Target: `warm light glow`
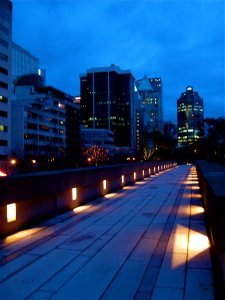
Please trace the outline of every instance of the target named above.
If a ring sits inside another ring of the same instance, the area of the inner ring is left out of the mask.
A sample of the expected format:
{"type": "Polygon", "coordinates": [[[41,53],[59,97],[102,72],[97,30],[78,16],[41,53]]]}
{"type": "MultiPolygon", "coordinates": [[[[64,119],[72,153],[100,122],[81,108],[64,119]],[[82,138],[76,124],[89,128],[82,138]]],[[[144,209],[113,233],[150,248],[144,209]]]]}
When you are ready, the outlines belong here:
{"type": "Polygon", "coordinates": [[[179,232],[175,232],[174,236],[171,236],[172,239],[173,237],[173,247],[172,252],[177,253],[185,253],[187,252],[188,242],[188,231],[181,231],[179,232]]]}
{"type": "Polygon", "coordinates": [[[192,194],[192,198],[196,198],[201,199],[202,197],[202,195],[198,193],[199,194],[192,194]]]}
{"type": "Polygon", "coordinates": [[[116,193],[112,193],[104,195],[104,197],[108,199],[113,197],[117,195],[116,193]]]}
{"type": "MultiPolygon", "coordinates": [[[[84,212],[82,211],[89,209],[94,205],[83,205],[78,207],[77,207],[72,210],[76,213],[84,212]]],[[[95,206],[96,208],[96,205],[95,206]]]]}
{"type": "Polygon", "coordinates": [[[35,164],[36,164],[36,160],[32,160],[32,163],[35,164]]]}
{"type": "Polygon", "coordinates": [[[200,206],[194,205],[192,205],[191,208],[191,215],[196,215],[202,213],[204,213],[204,208],[200,206]]]}
{"type": "Polygon", "coordinates": [[[8,223],[16,220],[16,203],[12,203],[12,204],[7,205],[7,221],[8,223]]]}
{"type": "Polygon", "coordinates": [[[0,177],[8,176],[7,175],[7,173],[0,171],[0,177]]]}
{"type": "Polygon", "coordinates": [[[189,184],[187,185],[191,184],[189,185],[194,184],[198,184],[198,181],[186,180],[185,179],[184,184],[189,184]]]}
{"type": "Polygon", "coordinates": [[[210,247],[209,241],[207,236],[193,230],[189,230],[189,237],[188,234],[188,228],[181,226],[180,226],[176,229],[172,242],[172,248],[171,250],[172,254],[172,258],[171,265],[172,269],[179,267],[187,262],[186,261],[186,256],[185,258],[180,255],[182,254],[188,254],[188,260],[192,260],[195,257],[199,255],[203,252],[210,247]]]}
{"type": "Polygon", "coordinates": [[[201,188],[198,186],[193,186],[192,189],[195,190],[199,190],[201,188]]]}
{"type": "Polygon", "coordinates": [[[182,198],[189,199],[191,199],[192,195],[191,193],[183,193],[183,194],[182,198]]]}
{"type": "Polygon", "coordinates": [[[14,159],[13,159],[9,162],[13,165],[15,165],[17,161],[14,159]]]}
{"type": "Polygon", "coordinates": [[[133,177],[134,175],[134,180],[136,180],[136,172],[134,172],[133,177]]]}
{"type": "Polygon", "coordinates": [[[107,186],[107,181],[105,180],[103,180],[103,189],[106,190],[107,186]]]}
{"type": "Polygon", "coordinates": [[[141,185],[147,183],[144,181],[140,181],[136,182],[136,184],[141,185]]]}
{"type": "Polygon", "coordinates": [[[8,245],[12,243],[14,243],[23,239],[28,238],[26,237],[30,238],[31,235],[41,231],[42,232],[43,230],[43,234],[52,234],[53,232],[53,230],[49,227],[36,227],[38,228],[25,229],[27,230],[20,231],[16,233],[6,237],[4,240],[4,245],[8,245]]]}
{"type": "Polygon", "coordinates": [[[154,175],[156,171],[156,170],[155,166],[154,169],[154,175]]]}
{"type": "Polygon", "coordinates": [[[190,230],[189,234],[189,238],[188,257],[189,260],[195,256],[202,252],[210,247],[209,240],[207,236],[193,230],[190,230]]]}
{"type": "Polygon", "coordinates": [[[145,174],[145,171],[144,170],[142,172],[144,178],[145,174]]]}
{"type": "Polygon", "coordinates": [[[72,199],[73,201],[77,199],[77,188],[72,188],[72,199]]]}
{"type": "Polygon", "coordinates": [[[149,167],[149,177],[151,174],[151,169],[149,167]]]}
{"type": "Polygon", "coordinates": [[[124,184],[124,174],[123,176],[122,174],[121,179],[122,184],[124,184]]]}
{"type": "Polygon", "coordinates": [[[126,190],[135,189],[135,187],[133,186],[126,186],[122,189],[126,190]]]}

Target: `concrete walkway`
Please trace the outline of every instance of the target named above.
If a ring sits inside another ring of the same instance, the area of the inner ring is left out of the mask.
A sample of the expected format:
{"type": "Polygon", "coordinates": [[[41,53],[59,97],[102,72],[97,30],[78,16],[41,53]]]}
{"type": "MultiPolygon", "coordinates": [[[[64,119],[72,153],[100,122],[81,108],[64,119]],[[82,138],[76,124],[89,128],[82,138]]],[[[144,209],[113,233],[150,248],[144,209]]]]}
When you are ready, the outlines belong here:
{"type": "Polygon", "coordinates": [[[203,210],[195,168],[184,165],[164,172],[141,181],[114,194],[110,194],[87,205],[66,213],[31,229],[20,232],[0,241],[0,299],[117,299],[192,299],[214,299],[213,278],[209,250],[209,244],[205,228],[203,210]]]}

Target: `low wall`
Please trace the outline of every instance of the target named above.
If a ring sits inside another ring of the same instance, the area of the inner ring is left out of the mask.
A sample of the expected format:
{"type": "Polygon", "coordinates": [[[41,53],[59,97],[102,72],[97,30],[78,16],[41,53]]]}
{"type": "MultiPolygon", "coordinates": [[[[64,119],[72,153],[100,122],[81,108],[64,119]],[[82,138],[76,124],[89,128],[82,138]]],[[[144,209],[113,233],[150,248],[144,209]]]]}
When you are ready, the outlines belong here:
{"type": "Polygon", "coordinates": [[[77,169],[70,169],[61,171],[43,172],[29,174],[9,177],[4,177],[0,179],[0,236],[1,238],[37,223],[45,219],[74,208],[113,191],[123,188],[123,186],[132,184],[137,181],[158,172],[175,166],[177,163],[165,162],[145,162],[143,163],[134,163],[108,166],[77,169]]]}
{"type": "Polygon", "coordinates": [[[222,277],[223,288],[225,288],[225,166],[223,166],[204,161],[197,161],[197,169],[200,187],[202,192],[203,200],[205,208],[208,227],[210,233],[211,241],[213,249],[213,254],[222,277]]]}

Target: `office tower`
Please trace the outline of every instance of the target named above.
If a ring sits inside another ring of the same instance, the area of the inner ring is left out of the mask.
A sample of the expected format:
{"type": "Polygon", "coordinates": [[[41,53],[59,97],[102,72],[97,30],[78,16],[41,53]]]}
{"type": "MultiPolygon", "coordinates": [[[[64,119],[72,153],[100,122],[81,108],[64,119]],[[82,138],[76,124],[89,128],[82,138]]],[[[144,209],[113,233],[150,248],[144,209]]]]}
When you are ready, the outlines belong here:
{"type": "Polygon", "coordinates": [[[130,70],[125,70],[127,71],[121,70],[118,66],[112,65],[110,67],[96,68],[89,69],[86,73],[80,75],[81,114],[81,118],[84,128],[99,128],[111,130],[114,133],[115,145],[119,147],[124,147],[134,149],[136,136],[134,92],[134,78],[130,70]]]}
{"type": "Polygon", "coordinates": [[[10,129],[11,117],[10,112],[11,90],[11,51],[12,29],[12,3],[7,0],[0,0],[0,160],[6,159],[9,153],[10,145],[10,129]]]}
{"type": "Polygon", "coordinates": [[[148,79],[146,75],[141,79],[136,81],[137,91],[138,89],[139,94],[141,97],[141,104],[143,108],[144,113],[143,114],[144,119],[143,122],[143,129],[148,132],[151,132],[156,130],[162,132],[162,82],[161,78],[149,78],[148,79]]]}
{"type": "Polygon", "coordinates": [[[203,100],[198,94],[195,90],[194,92],[193,87],[189,86],[186,88],[186,92],[182,93],[180,98],[177,101],[177,111],[178,133],[178,146],[183,146],[192,144],[199,139],[204,137],[204,125],[203,118],[204,120],[203,105],[203,100]]]}

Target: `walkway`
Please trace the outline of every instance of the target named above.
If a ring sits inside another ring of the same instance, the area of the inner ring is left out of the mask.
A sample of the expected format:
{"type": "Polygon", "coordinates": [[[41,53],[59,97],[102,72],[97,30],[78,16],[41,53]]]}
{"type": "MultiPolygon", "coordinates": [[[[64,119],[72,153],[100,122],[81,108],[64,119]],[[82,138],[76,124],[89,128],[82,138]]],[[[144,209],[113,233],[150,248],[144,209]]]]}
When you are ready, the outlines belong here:
{"type": "Polygon", "coordinates": [[[209,250],[209,244],[205,229],[203,212],[195,168],[191,166],[180,166],[141,181],[114,194],[109,194],[88,205],[81,207],[50,220],[39,226],[13,235],[0,242],[0,298],[5,300],[10,299],[144,299],[214,299],[213,280],[209,250]]]}

